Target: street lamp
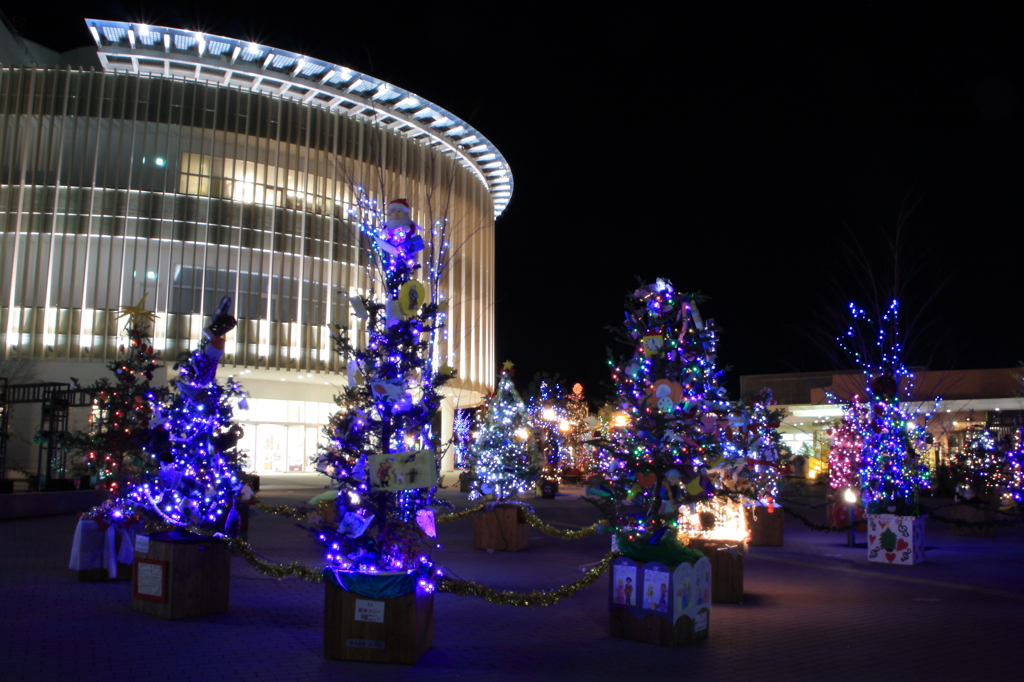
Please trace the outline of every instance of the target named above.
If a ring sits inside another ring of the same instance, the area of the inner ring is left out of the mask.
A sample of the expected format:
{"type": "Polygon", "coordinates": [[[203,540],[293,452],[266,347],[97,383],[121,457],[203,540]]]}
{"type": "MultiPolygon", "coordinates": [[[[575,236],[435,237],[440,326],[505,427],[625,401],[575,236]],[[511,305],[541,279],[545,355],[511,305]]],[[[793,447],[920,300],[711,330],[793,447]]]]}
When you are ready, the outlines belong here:
{"type": "Polygon", "coordinates": [[[855,547],[855,518],[857,495],[853,488],[847,488],[844,492],[843,496],[847,506],[847,517],[849,526],[847,530],[847,547],[855,547]]]}

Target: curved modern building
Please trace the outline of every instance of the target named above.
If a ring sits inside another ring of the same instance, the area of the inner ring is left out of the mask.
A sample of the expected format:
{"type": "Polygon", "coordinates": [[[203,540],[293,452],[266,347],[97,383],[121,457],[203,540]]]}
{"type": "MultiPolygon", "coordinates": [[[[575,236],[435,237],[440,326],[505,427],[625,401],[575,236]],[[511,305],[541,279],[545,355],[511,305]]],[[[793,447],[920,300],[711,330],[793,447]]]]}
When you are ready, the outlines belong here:
{"type": "Polygon", "coordinates": [[[381,202],[405,196],[413,207],[413,220],[427,226],[440,217],[447,217],[453,255],[440,289],[450,303],[441,360],[456,367],[459,375],[445,410],[449,433],[453,409],[475,404],[494,382],[494,219],[505,209],[512,192],[512,176],[502,154],[479,132],[446,110],[403,89],[352,69],[259,44],[160,26],[86,20],[97,48],[60,56],[8,33],[28,56],[0,68],[0,349],[3,359],[29,360],[36,381],[68,381],[73,374],[85,383],[107,373],[105,364],[117,355],[120,307],[143,300],[157,315],[153,343],[167,362],[196,345],[206,318],[223,295],[232,295],[239,324],[230,336],[222,372],[239,375],[250,395],[251,412],[241,414],[255,470],[304,470],[345,372],[330,340],[329,323],[358,327],[359,319],[349,314],[348,295],[372,289],[372,271],[350,215],[356,186],[381,202]]]}

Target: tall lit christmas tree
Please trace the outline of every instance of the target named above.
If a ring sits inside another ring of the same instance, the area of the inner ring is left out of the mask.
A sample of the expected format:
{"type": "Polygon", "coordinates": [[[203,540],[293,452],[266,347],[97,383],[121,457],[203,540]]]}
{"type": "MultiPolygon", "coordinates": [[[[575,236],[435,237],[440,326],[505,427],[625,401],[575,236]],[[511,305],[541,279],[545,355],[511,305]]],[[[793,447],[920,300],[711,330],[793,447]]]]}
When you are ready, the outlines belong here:
{"type": "Polygon", "coordinates": [[[540,473],[539,453],[535,450],[529,430],[529,417],[525,405],[515,388],[512,379],[514,370],[511,362],[506,361],[499,373],[497,391],[486,403],[486,416],[470,452],[469,459],[474,476],[469,499],[492,495],[497,501],[513,498],[531,489],[540,473]]]}
{"type": "Polygon", "coordinates": [[[900,398],[909,399],[914,376],[903,364],[898,301],[894,300],[877,321],[871,320],[864,311],[851,304],[850,308],[854,321],[839,340],[841,347],[862,369],[866,382],[864,406],[867,415],[860,421],[855,414],[855,402],[845,408],[852,424],[862,424],[860,439],[863,445],[859,462],[859,479],[864,504],[870,513],[896,513],[902,515],[918,515],[918,491],[929,484],[929,473],[920,454],[930,446],[932,440],[925,427],[933,412],[910,412],[901,405],[900,398]]]}
{"type": "Polygon", "coordinates": [[[236,326],[236,320],[230,313],[231,299],[224,296],[195,350],[182,356],[175,365],[179,377],[171,382],[175,391],[162,405],[155,406],[146,450],[153,464],[130,489],[131,498],[160,520],[172,526],[222,530],[235,500],[245,485],[241,471],[243,463],[237,445],[243,431],[234,421],[235,404],[246,409],[245,393],[232,377],[223,387],[215,377],[225,346],[224,335],[236,326]]]}
{"type": "Polygon", "coordinates": [[[107,365],[114,379],[102,378],[84,389],[93,395],[93,408],[88,430],[71,434],[68,439],[68,446],[80,454],[91,475],[97,476],[97,487],[107,492],[107,503],[97,509],[108,523],[123,518],[126,513],[124,499],[127,483],[131,477],[140,475],[143,469],[149,465],[149,459],[144,452],[144,446],[148,441],[153,404],[160,402],[167,389],[151,387],[150,382],[159,366],[159,358],[151,344],[149,326],[154,315],[146,310],[144,297],[136,306],[123,306],[121,317],[128,317],[122,332],[126,340],[118,349],[117,357],[107,365]]]}
{"type": "Polygon", "coordinates": [[[433,536],[432,512],[437,476],[436,436],[430,428],[442,399],[440,389],[455,373],[448,367],[438,367],[433,353],[444,315],[434,287],[440,266],[432,265],[427,287],[412,277],[419,267],[417,253],[425,247],[419,227],[411,221],[410,207],[404,199],[389,203],[386,219],[373,201],[362,195],[352,216],[368,239],[374,265],[383,280],[383,292],[350,299],[355,314],[366,321],[366,341],[361,345],[353,342],[347,328],[333,326],[336,350],[349,364],[349,386],[335,398],[340,408],[323,430],[329,442],[317,457],[317,468],[333,477],[339,491],[335,505],[338,528],[324,531],[319,535],[326,546],[328,567],[337,571],[372,573],[387,571],[421,572],[429,584],[429,538],[433,536]]]}
{"type": "MultiPolygon", "coordinates": [[[[602,505],[617,536],[620,548],[637,560],[652,558],[651,551],[677,553],[680,548],[677,536],[679,505],[708,499],[714,492],[707,470],[707,463],[721,458],[723,431],[730,405],[720,384],[722,374],[715,366],[717,336],[713,321],[704,322],[697,310],[697,296],[678,293],[669,281],[661,279],[643,286],[627,298],[622,339],[633,351],[621,362],[610,361],[617,390],[617,410],[609,438],[601,445],[616,461],[609,486],[595,491],[594,497],[607,496],[611,503],[602,505]]],[[[664,557],[658,560],[672,562],[672,558],[664,557]]]]}

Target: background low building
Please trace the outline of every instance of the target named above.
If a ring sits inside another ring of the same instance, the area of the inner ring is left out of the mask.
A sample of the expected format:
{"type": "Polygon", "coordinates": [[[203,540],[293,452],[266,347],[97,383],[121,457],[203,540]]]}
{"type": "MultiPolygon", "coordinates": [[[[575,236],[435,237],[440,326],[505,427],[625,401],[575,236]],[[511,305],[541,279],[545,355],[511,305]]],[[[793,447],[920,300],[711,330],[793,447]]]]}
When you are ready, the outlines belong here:
{"type": "MultiPolygon", "coordinates": [[[[998,436],[1016,432],[1024,421],[1024,387],[1021,368],[929,371],[922,369],[914,369],[915,383],[908,402],[912,409],[930,410],[936,397],[941,398],[938,411],[929,424],[929,432],[935,437],[935,448],[931,451],[929,465],[935,467],[948,464],[950,454],[963,450],[972,430],[988,429],[998,436]]],[[[828,394],[845,401],[854,395],[864,395],[864,376],[860,371],[840,372],[816,372],[741,376],[741,393],[771,388],[779,406],[786,410],[786,416],[780,429],[784,444],[794,455],[806,453],[808,478],[827,479],[830,442],[829,429],[838,424],[842,413],[841,405],[829,403],[828,394]]]]}

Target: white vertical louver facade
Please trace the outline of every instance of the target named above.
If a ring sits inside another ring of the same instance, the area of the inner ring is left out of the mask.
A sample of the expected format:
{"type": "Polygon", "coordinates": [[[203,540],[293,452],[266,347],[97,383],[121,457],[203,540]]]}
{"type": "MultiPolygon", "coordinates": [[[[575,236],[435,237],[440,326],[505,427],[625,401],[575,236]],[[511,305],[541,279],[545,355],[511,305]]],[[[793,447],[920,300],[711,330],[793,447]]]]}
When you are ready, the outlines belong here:
{"type": "Polygon", "coordinates": [[[4,357],[38,361],[108,362],[120,344],[117,309],[146,297],[146,306],[158,314],[153,343],[167,359],[195,345],[207,316],[224,293],[234,297],[239,325],[228,340],[226,365],[243,368],[329,374],[344,371],[332,349],[327,323],[352,324],[345,294],[364,291],[371,285],[364,252],[346,215],[353,179],[369,189],[385,187],[381,200],[406,196],[414,208],[414,221],[430,197],[448,196],[453,259],[441,289],[450,302],[447,339],[440,351],[443,360],[459,369],[459,387],[484,394],[494,379],[493,334],[494,199],[478,168],[468,168],[422,135],[419,140],[372,121],[282,95],[201,80],[142,73],[77,71],[25,67],[0,69],[0,350],[4,357]]]}

